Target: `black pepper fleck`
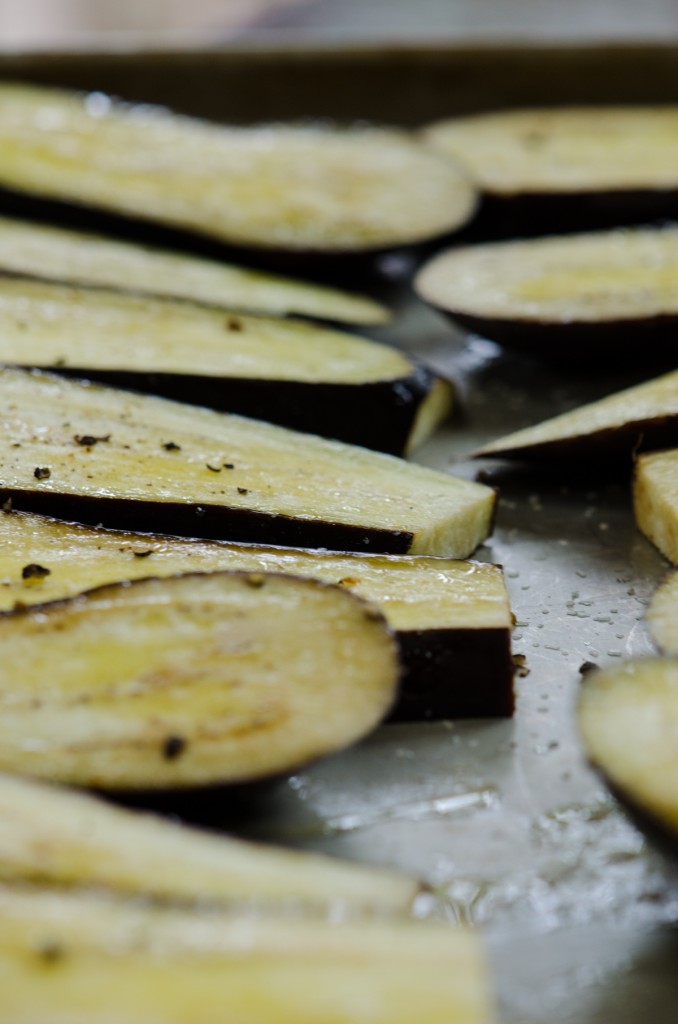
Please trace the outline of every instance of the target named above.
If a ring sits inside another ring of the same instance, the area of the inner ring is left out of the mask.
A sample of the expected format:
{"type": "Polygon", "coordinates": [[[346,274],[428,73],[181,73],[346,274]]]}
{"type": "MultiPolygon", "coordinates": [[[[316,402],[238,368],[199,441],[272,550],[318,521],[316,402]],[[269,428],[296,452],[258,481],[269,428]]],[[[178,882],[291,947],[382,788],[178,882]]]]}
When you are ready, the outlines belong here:
{"type": "Polygon", "coordinates": [[[181,446],[172,441],[170,441],[163,444],[162,448],[167,451],[172,451],[172,452],[181,450],[181,446]]]}
{"type": "Polygon", "coordinates": [[[174,760],[183,754],[187,746],[187,742],[184,737],[177,735],[171,735],[164,741],[162,749],[163,757],[167,760],[174,760]]]}
{"type": "Polygon", "coordinates": [[[98,443],[111,441],[110,440],[111,435],[96,436],[94,435],[80,435],[76,434],[73,438],[76,444],[86,447],[92,447],[98,443]]]}
{"type": "Polygon", "coordinates": [[[226,321],[226,326],[227,330],[232,331],[240,331],[244,330],[242,321],[236,317],[229,317],[226,321]]]}
{"type": "Polygon", "coordinates": [[[247,488],[242,487],[238,487],[237,490],[239,494],[243,495],[247,495],[249,492],[247,488]]]}
{"type": "Polygon", "coordinates": [[[153,554],[154,549],[146,549],[148,550],[134,551],[132,553],[135,558],[146,558],[153,554]]]}
{"type": "Polygon", "coordinates": [[[29,563],[23,567],[21,575],[24,580],[33,579],[41,579],[51,574],[51,570],[36,563],[29,563]]]}
{"type": "Polygon", "coordinates": [[[35,467],[33,475],[38,480],[42,480],[50,478],[51,474],[51,470],[47,467],[35,467]]]}

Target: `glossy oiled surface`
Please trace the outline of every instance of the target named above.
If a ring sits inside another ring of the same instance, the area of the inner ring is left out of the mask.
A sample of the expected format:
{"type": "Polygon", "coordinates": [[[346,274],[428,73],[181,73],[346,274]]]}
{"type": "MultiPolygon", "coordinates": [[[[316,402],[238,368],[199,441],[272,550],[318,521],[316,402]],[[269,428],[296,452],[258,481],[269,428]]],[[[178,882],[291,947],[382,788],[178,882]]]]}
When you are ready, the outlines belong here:
{"type": "Polygon", "coordinates": [[[275,125],[246,129],[218,127],[145,106],[126,108],[97,93],[85,96],[14,85],[0,87],[0,184],[23,193],[65,200],[190,230],[228,243],[275,249],[341,252],[388,248],[436,237],[465,223],[475,208],[475,191],[464,175],[406,135],[384,129],[346,130],[275,125]]]}
{"type": "Polygon", "coordinates": [[[115,370],[287,381],[357,383],[396,379],[412,372],[412,363],[404,355],[367,339],[294,320],[250,316],[194,306],[188,303],[87,290],[52,283],[0,277],[0,361],[6,364],[98,370],[115,370]]]}
{"type": "Polygon", "coordinates": [[[232,569],[253,572],[280,572],[312,577],[338,584],[370,601],[377,602],[394,630],[449,628],[511,628],[511,615],[501,567],[478,562],[411,556],[355,555],[242,545],[98,530],[20,513],[0,514],[0,610],[10,610],[16,602],[29,604],[54,600],[101,584],[151,575],[162,576],[182,572],[232,569]],[[50,570],[48,575],[23,578],[22,569],[33,561],[50,570]]]}

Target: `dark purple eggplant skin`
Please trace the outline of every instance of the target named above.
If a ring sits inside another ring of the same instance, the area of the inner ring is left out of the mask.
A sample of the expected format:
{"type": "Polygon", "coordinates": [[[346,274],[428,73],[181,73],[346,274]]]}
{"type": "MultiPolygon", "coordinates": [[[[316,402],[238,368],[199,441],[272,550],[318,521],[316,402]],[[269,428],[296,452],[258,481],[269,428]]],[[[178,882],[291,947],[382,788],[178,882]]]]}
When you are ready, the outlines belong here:
{"type": "Polygon", "coordinates": [[[574,359],[585,359],[587,368],[609,369],[610,360],[618,361],[657,358],[678,357],[678,316],[674,314],[659,314],[655,316],[614,320],[557,322],[533,319],[485,317],[454,311],[427,300],[437,310],[454,324],[473,334],[496,342],[505,347],[537,357],[542,361],[567,362],[572,363],[574,359]]]}
{"type": "Polygon", "coordinates": [[[410,375],[392,380],[353,384],[236,378],[217,378],[210,376],[150,372],[47,366],[39,368],[79,379],[86,378],[129,390],[148,392],[172,399],[267,421],[304,432],[316,434],[395,455],[403,455],[419,408],[425,400],[436,377],[426,366],[414,364],[410,375]]]}
{"type": "Polygon", "coordinates": [[[462,228],[459,237],[465,242],[502,240],[556,234],[566,234],[617,227],[645,225],[654,221],[675,220],[678,216],[678,185],[677,188],[567,192],[547,192],[483,193],[475,217],[462,228]]]}
{"type": "Polygon", "coordinates": [[[403,667],[400,696],[389,720],[397,722],[468,718],[511,717],[515,710],[514,673],[509,629],[441,629],[396,631],[403,667]]]}
{"type": "Polygon", "coordinates": [[[338,551],[370,553],[407,554],[414,538],[411,532],[362,527],[329,521],[297,519],[283,514],[270,514],[251,509],[221,505],[137,500],[6,488],[0,490],[0,506],[36,513],[70,522],[140,533],[157,533],[191,538],[214,539],[296,547],[321,548],[338,551]]]}
{"type": "Polygon", "coordinates": [[[678,416],[664,416],[651,419],[635,420],[614,428],[602,429],[590,434],[584,434],[566,439],[545,442],[528,447],[507,448],[501,451],[473,453],[473,458],[505,459],[526,462],[557,462],[558,468],[563,464],[570,464],[579,472],[585,472],[588,464],[593,471],[600,473],[610,470],[629,473],[635,455],[643,451],[650,451],[678,447],[678,416]]]}

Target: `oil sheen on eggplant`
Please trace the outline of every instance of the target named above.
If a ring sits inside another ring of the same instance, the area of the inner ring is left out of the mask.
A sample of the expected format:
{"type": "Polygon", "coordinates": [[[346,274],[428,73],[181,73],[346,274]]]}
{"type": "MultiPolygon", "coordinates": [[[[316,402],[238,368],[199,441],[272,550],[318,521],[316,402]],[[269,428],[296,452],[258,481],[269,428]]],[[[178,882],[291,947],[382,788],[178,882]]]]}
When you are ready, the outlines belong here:
{"type": "Polygon", "coordinates": [[[526,350],[544,358],[570,358],[584,353],[588,362],[631,355],[673,352],[678,324],[678,231],[675,227],[626,229],[469,246],[443,252],[429,261],[419,273],[416,286],[421,296],[468,330],[513,348],[526,350]]]}
{"type": "Polygon", "coordinates": [[[45,368],[271,421],[298,429],[400,454],[424,439],[450,408],[452,386],[394,348],[351,334],[296,320],[245,315],[199,306],[190,303],[75,288],[63,284],[0,276],[0,362],[10,365],[45,368]]]}
{"type": "Polygon", "coordinates": [[[210,306],[271,316],[299,315],[324,321],[378,327],[390,320],[390,310],[369,297],[342,291],[315,283],[267,274],[252,268],[156,248],[95,234],[0,216],[0,269],[5,273],[132,293],[188,300],[210,306]]]}
{"type": "Polygon", "coordinates": [[[9,510],[0,514],[0,610],[10,610],[16,605],[39,603],[64,598],[93,587],[121,580],[194,571],[237,570],[252,572],[280,572],[312,577],[342,586],[379,606],[398,640],[403,671],[398,699],[390,717],[402,720],[509,715],[513,712],[513,666],[511,652],[511,610],[501,567],[485,563],[418,556],[364,555],[234,544],[96,529],[9,510]]]}
{"type": "Polygon", "coordinates": [[[381,453],[194,406],[41,373],[0,369],[0,397],[5,432],[0,444],[0,496],[3,503],[61,518],[119,528],[235,540],[352,550],[468,556],[490,533],[495,497],[492,489],[381,453]]]}
{"type": "Polygon", "coordinates": [[[470,217],[475,207],[475,191],[466,176],[405,132],[379,128],[334,128],[277,124],[245,128],[224,126],[176,115],[163,108],[117,103],[100,93],[86,94],[18,84],[0,86],[0,185],[8,193],[77,208],[97,210],[143,223],[158,224],[232,246],[286,254],[344,255],[378,252],[430,240],[456,229],[470,217]]]}
{"type": "Polygon", "coordinates": [[[396,694],[399,672],[396,644],[379,611],[343,589],[311,580],[274,574],[214,573],[141,580],[102,587],[67,600],[18,611],[0,619],[0,770],[107,790],[169,790],[248,781],[282,774],[353,743],[373,729],[389,711],[396,694]]]}
{"type": "Polygon", "coordinates": [[[186,905],[196,901],[213,907],[326,914],[334,908],[343,912],[378,912],[409,915],[422,886],[416,878],[381,866],[373,868],[304,852],[257,844],[206,832],[160,816],[126,809],[88,794],[0,772],[0,814],[4,825],[0,833],[0,879],[11,886],[41,885],[63,890],[102,891],[122,896],[186,905]]]}

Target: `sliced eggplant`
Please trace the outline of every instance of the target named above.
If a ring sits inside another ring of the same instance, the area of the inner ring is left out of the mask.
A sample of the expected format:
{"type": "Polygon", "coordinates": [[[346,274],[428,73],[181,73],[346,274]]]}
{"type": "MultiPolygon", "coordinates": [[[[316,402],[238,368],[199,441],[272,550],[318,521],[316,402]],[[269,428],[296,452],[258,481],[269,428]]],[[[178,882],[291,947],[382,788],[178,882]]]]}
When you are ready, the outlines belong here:
{"type": "Polygon", "coordinates": [[[75,598],[22,610],[0,620],[0,770],[102,789],[148,791],[234,783],[279,775],[347,746],[366,735],[386,716],[394,700],[399,677],[396,645],[379,611],[343,589],[292,576],[239,573],[214,573],[141,580],[98,588],[75,598]]]}
{"type": "Polygon", "coordinates": [[[0,503],[12,500],[14,506],[67,519],[125,529],[146,530],[183,535],[352,550],[468,556],[490,533],[495,495],[489,488],[382,454],[251,420],[166,400],[39,373],[8,369],[0,371],[0,401],[3,411],[3,433],[0,437],[0,503]]]}
{"type": "Polygon", "coordinates": [[[633,500],[635,520],[638,527],[669,561],[678,565],[678,450],[669,450],[664,452],[650,453],[639,456],[635,463],[633,486],[633,500]]]}
{"type": "Polygon", "coordinates": [[[434,922],[334,923],[237,917],[132,905],[93,896],[4,892],[0,896],[0,970],[4,1018],[8,1023],[80,1021],[128,1024],[180,1024],[238,1022],[242,1024],[319,1024],[408,1024],[415,1019],[437,1024],[490,1024],[495,1018],[484,953],[477,934],[434,922]]]}
{"type": "Polygon", "coordinates": [[[632,229],[470,246],[442,253],[426,264],[417,277],[417,288],[421,296],[467,329],[503,344],[549,358],[585,354],[587,362],[633,353],[645,355],[650,347],[658,351],[674,351],[678,316],[678,228],[632,229]]]}
{"type": "Polygon", "coordinates": [[[4,273],[159,297],[178,298],[210,306],[274,316],[297,315],[333,322],[379,327],[392,319],[389,309],[370,298],[313,283],[263,273],[251,268],[150,247],[103,236],[14,219],[0,217],[0,270],[4,273]]]}
{"type": "Polygon", "coordinates": [[[210,542],[93,529],[25,513],[0,512],[0,610],[64,598],[99,585],[121,580],[194,571],[237,570],[252,572],[279,572],[312,577],[343,586],[379,606],[397,637],[403,668],[400,696],[391,716],[400,719],[506,716],[513,712],[513,667],[511,655],[511,611],[501,568],[494,565],[418,556],[361,555],[210,542]]]}
{"type": "Polygon", "coordinates": [[[372,868],[307,853],[275,848],[203,832],[154,815],[126,810],[92,796],[0,773],[0,879],[12,884],[31,884],[71,890],[96,890],[181,904],[200,902],[215,906],[325,913],[334,906],[350,911],[377,910],[388,913],[409,913],[422,888],[415,878],[384,868],[372,868]]]}
{"type": "Polygon", "coordinates": [[[678,699],[678,660],[653,658],[628,662],[615,667],[589,673],[585,676],[578,705],[578,721],[589,758],[606,780],[614,792],[639,820],[675,842],[678,838],[678,699]]]}
{"type": "Polygon", "coordinates": [[[482,226],[485,233],[493,236],[573,230],[636,223],[663,217],[674,217],[678,208],[678,106],[656,106],[525,109],[492,112],[438,122],[424,130],[424,139],[438,151],[466,169],[483,193],[482,226]]]}
{"type": "Polygon", "coordinates": [[[475,190],[463,174],[406,133],[389,129],[275,125],[252,127],[228,127],[175,115],[163,108],[120,104],[99,93],[85,95],[47,88],[5,83],[0,89],[0,186],[6,190],[6,206],[11,209],[11,195],[59,204],[65,216],[66,207],[99,211],[142,223],[157,224],[226,245],[293,256],[353,254],[378,252],[430,240],[456,229],[468,219],[475,207],[475,190]]]}
{"type": "Polygon", "coordinates": [[[241,315],[181,302],[74,288],[56,283],[0,276],[0,363],[43,368],[251,416],[401,455],[429,435],[451,406],[451,385],[394,348],[350,334],[299,321],[241,315]]]}
{"type": "Polygon", "coordinates": [[[678,444],[678,371],[674,371],[551,419],[498,439],[478,450],[475,456],[525,460],[574,459],[622,460],[630,464],[633,453],[641,449],[678,444]]]}
{"type": "Polygon", "coordinates": [[[654,642],[661,652],[674,657],[678,655],[678,573],[672,571],[660,585],[654,593],[647,609],[646,620],[650,634],[654,642]]]}

